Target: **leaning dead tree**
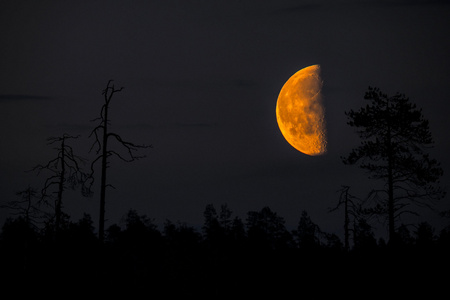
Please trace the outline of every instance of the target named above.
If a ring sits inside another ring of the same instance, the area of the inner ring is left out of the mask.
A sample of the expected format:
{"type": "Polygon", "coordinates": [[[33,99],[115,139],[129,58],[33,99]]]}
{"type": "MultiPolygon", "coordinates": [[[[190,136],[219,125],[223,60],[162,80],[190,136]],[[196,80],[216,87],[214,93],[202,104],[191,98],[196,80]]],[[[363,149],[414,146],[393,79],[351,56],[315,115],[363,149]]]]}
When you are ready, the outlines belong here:
{"type": "MultiPolygon", "coordinates": [[[[80,138],[77,136],[73,136],[66,134],[60,137],[51,137],[47,139],[49,145],[57,144],[58,145],[54,148],[57,152],[57,156],[46,163],[45,165],[38,165],[32,169],[38,172],[38,175],[43,172],[51,174],[47,178],[41,191],[41,201],[55,209],[55,231],[58,232],[60,227],[62,212],[62,203],[63,193],[66,187],[69,187],[73,189],[85,182],[87,175],[81,170],[80,164],[85,161],[80,157],[75,155],[72,147],[67,142],[67,140],[80,138]],[[49,202],[49,199],[54,200],[54,205],[49,202]]],[[[86,190],[82,185],[82,193],[86,190]]]]}
{"type": "Polygon", "coordinates": [[[148,148],[152,145],[140,145],[129,142],[123,140],[121,136],[116,133],[109,131],[110,120],[108,114],[111,100],[115,94],[122,91],[123,87],[116,89],[113,83],[110,79],[102,93],[104,97],[104,102],[100,111],[100,115],[101,116],[91,121],[98,121],[99,123],[92,131],[89,137],[94,137],[95,139],[91,147],[90,152],[95,148],[97,156],[93,161],[91,165],[91,173],[89,177],[90,185],[91,187],[94,182],[94,167],[97,162],[101,160],[100,202],[99,225],[99,240],[103,242],[104,238],[105,210],[106,187],[112,187],[112,185],[107,183],[106,177],[109,164],[108,158],[115,156],[121,160],[127,162],[131,162],[146,157],[144,156],[136,155],[136,151],[142,148],[148,148]],[[123,154],[109,148],[109,143],[110,139],[117,141],[122,147],[125,153],[123,154]]]}

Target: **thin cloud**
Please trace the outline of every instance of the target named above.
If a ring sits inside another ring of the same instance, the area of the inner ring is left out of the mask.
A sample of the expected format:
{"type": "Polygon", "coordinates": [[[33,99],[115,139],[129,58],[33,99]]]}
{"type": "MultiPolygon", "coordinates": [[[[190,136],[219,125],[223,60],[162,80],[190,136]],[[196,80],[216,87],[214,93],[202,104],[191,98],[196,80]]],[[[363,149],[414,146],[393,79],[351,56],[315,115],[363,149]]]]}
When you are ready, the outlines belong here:
{"type": "Polygon", "coordinates": [[[387,6],[422,6],[439,5],[450,4],[449,0],[388,0],[390,1],[384,0],[380,0],[375,3],[387,6]]]}
{"type": "Polygon", "coordinates": [[[231,82],[232,85],[237,87],[240,88],[252,88],[258,85],[255,81],[244,79],[236,79],[231,82]]]}
{"type": "Polygon", "coordinates": [[[200,122],[196,123],[176,123],[176,127],[195,128],[210,128],[215,127],[219,124],[215,123],[207,123],[200,122]]]}
{"type": "Polygon", "coordinates": [[[318,3],[306,3],[302,4],[297,4],[281,8],[274,10],[273,14],[277,14],[296,13],[301,13],[313,10],[319,9],[323,6],[322,5],[318,3]]]}
{"type": "Polygon", "coordinates": [[[55,124],[47,124],[46,127],[49,128],[55,128],[71,130],[83,131],[92,130],[93,128],[92,124],[88,123],[84,124],[77,123],[59,122],[55,124]]]}
{"type": "Polygon", "coordinates": [[[23,94],[0,94],[0,100],[1,102],[12,101],[17,101],[36,100],[50,100],[53,98],[48,96],[47,96],[23,94]]]}
{"type": "Polygon", "coordinates": [[[446,5],[450,4],[450,1],[446,0],[371,0],[367,1],[351,0],[334,1],[327,0],[322,1],[312,1],[305,3],[301,3],[297,4],[287,5],[281,8],[274,10],[273,13],[278,14],[291,14],[304,13],[310,11],[317,10],[325,8],[348,8],[352,7],[356,8],[360,7],[364,7],[364,8],[376,6],[382,7],[419,6],[423,6],[446,5]]]}

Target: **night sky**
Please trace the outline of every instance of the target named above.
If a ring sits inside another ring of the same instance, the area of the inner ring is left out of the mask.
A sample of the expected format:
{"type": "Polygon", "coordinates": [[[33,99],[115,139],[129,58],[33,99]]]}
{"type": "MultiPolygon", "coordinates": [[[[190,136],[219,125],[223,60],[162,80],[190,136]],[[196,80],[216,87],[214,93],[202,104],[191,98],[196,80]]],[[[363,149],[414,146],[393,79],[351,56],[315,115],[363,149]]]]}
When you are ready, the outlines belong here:
{"type": "MultiPolygon", "coordinates": [[[[247,211],[259,211],[266,205],[285,219],[288,228],[294,229],[304,209],[324,231],[342,234],[343,213],[327,213],[337,202],[341,185],[350,185],[355,195],[362,196],[378,183],[367,180],[365,174],[355,166],[345,166],[340,159],[360,142],[353,129],[347,125],[344,112],[365,105],[364,94],[368,86],[376,86],[388,94],[404,93],[422,109],[436,143],[430,154],[441,162],[444,172],[441,183],[448,187],[450,166],[449,119],[450,45],[450,6],[447,1],[404,0],[384,1],[289,1],[285,0],[213,1],[180,1],[0,1],[0,194],[2,203],[16,199],[15,193],[30,185],[40,189],[45,178],[24,172],[55,157],[55,151],[45,143],[47,138],[64,134],[81,135],[72,145],[78,155],[92,159],[89,149],[94,140],[87,137],[96,124],[89,121],[99,116],[103,98],[101,93],[109,79],[114,79],[116,88],[125,87],[122,92],[115,94],[110,107],[111,129],[128,141],[153,145],[152,149],[142,151],[146,158],[131,164],[112,159],[108,175],[109,182],[117,188],[107,190],[106,227],[118,222],[130,208],[153,219],[158,226],[168,219],[200,227],[203,222],[203,210],[210,202],[218,208],[225,203],[238,216],[245,220],[247,211]],[[285,141],[278,128],[275,115],[277,96],[286,80],[298,70],[314,64],[320,64],[328,135],[328,152],[321,156],[311,157],[298,152],[285,141]]],[[[81,198],[79,191],[67,191],[63,199],[64,211],[77,221],[85,211],[91,215],[97,228],[99,200],[99,188],[97,184],[93,198],[81,198]]],[[[419,218],[405,220],[415,222],[425,220],[438,227],[448,224],[434,212],[424,211],[419,218]]],[[[436,207],[438,211],[450,208],[447,195],[436,207]]],[[[0,218],[1,225],[10,212],[2,208],[0,218]]],[[[383,230],[383,224],[374,223],[383,230]]]]}

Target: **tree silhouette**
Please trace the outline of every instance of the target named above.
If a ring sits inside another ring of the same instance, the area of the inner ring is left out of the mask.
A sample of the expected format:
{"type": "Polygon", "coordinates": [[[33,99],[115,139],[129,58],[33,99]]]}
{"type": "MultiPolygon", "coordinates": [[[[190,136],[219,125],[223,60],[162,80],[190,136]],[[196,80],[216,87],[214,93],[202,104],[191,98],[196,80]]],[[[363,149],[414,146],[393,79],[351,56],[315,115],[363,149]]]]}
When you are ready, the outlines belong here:
{"type": "MultiPolygon", "coordinates": [[[[129,210],[120,223],[111,225],[105,233],[105,242],[100,244],[96,235],[91,217],[86,214],[76,222],[71,221],[67,214],[62,213],[61,220],[60,238],[56,244],[53,237],[54,223],[51,219],[42,230],[30,228],[22,215],[14,219],[8,218],[0,231],[0,263],[5,278],[20,284],[51,282],[61,287],[79,283],[85,286],[104,290],[103,286],[98,284],[98,277],[124,291],[150,291],[155,295],[164,294],[172,297],[201,296],[230,296],[239,294],[253,298],[260,295],[289,296],[300,287],[304,293],[320,284],[332,288],[351,284],[371,286],[381,271],[385,271],[389,282],[399,278],[405,278],[423,286],[426,280],[434,286],[439,286],[443,270],[449,267],[450,234],[448,228],[436,236],[431,225],[425,222],[417,224],[412,237],[405,225],[400,225],[396,232],[402,244],[393,251],[388,251],[383,241],[376,242],[371,226],[362,218],[358,218],[354,227],[354,248],[347,252],[342,252],[342,244],[337,236],[322,231],[303,209],[297,229],[291,233],[286,230],[283,218],[267,207],[259,211],[249,211],[247,221],[248,235],[240,218],[231,218],[230,211],[225,204],[215,214],[211,204],[206,211],[212,212],[205,214],[219,230],[213,230],[209,240],[194,228],[183,223],[166,221],[162,233],[152,219],[133,210],[129,210]],[[225,238],[219,243],[211,246],[211,240],[216,241],[220,238],[225,238]],[[242,243],[236,247],[236,241],[243,239],[242,243]],[[293,235],[298,243],[293,243],[293,235]],[[238,240],[228,239],[237,236],[238,240]]],[[[3,281],[5,289],[11,287],[3,281]]]]}
{"type": "Polygon", "coordinates": [[[94,182],[94,166],[97,161],[101,160],[101,174],[100,197],[99,230],[99,236],[100,242],[104,240],[105,209],[106,187],[112,187],[112,185],[106,183],[107,170],[109,163],[108,158],[113,155],[126,162],[131,162],[146,156],[137,156],[135,153],[138,149],[152,147],[145,145],[139,145],[129,142],[123,140],[121,136],[116,133],[109,131],[110,120],[108,114],[111,100],[115,93],[121,92],[124,88],[117,89],[111,84],[113,80],[109,80],[105,88],[102,93],[104,97],[104,103],[101,108],[100,115],[101,116],[91,121],[99,121],[99,125],[94,128],[88,137],[94,136],[95,140],[91,147],[90,152],[95,148],[97,156],[93,161],[91,165],[91,173],[89,177],[90,185],[91,187],[94,182]],[[110,149],[108,143],[111,138],[117,141],[127,152],[126,156],[122,155],[115,151],[110,149]]]}
{"type": "Polygon", "coordinates": [[[232,215],[232,211],[228,208],[227,204],[222,204],[221,206],[221,210],[219,214],[219,222],[221,226],[227,234],[230,232],[232,227],[233,221],[231,217],[232,215]]]}
{"type": "Polygon", "coordinates": [[[413,237],[412,237],[408,228],[405,224],[401,224],[398,228],[396,234],[397,238],[397,242],[399,246],[399,247],[403,247],[405,248],[410,247],[413,245],[414,241],[413,237]]]}
{"type": "MultiPolygon", "coordinates": [[[[38,229],[37,224],[41,216],[40,203],[40,198],[37,191],[29,186],[30,187],[16,193],[20,200],[13,200],[8,202],[0,207],[12,210],[12,215],[18,216],[16,219],[8,218],[3,227],[0,236],[0,241],[11,246],[11,250],[11,259],[12,261],[16,256],[21,263],[17,266],[13,266],[26,273],[28,271],[32,249],[32,246],[37,243],[38,237],[38,229]]],[[[27,274],[21,274],[22,276],[27,274]]]]}
{"type": "Polygon", "coordinates": [[[361,211],[361,207],[357,202],[358,198],[354,196],[349,192],[351,186],[343,185],[339,191],[340,193],[339,199],[338,203],[336,207],[330,210],[330,212],[336,211],[338,209],[343,205],[344,207],[344,248],[347,252],[350,248],[350,244],[349,241],[350,237],[350,233],[354,230],[350,227],[351,217],[353,221],[353,225],[361,211]]]}
{"type": "Polygon", "coordinates": [[[418,224],[416,229],[414,233],[416,238],[416,246],[421,250],[425,249],[429,250],[433,246],[435,238],[434,232],[434,228],[427,222],[422,222],[418,224]]]}
{"type": "Polygon", "coordinates": [[[214,244],[223,239],[224,231],[219,221],[218,215],[216,210],[213,204],[207,204],[203,213],[204,219],[204,224],[202,228],[204,233],[204,237],[207,242],[214,244]]]}
{"type": "Polygon", "coordinates": [[[12,215],[22,217],[27,225],[30,227],[36,227],[36,223],[38,223],[42,212],[40,208],[40,198],[36,189],[29,186],[24,190],[20,191],[15,194],[21,199],[19,200],[13,200],[8,202],[4,205],[1,205],[0,207],[12,210],[12,215]]]}
{"type": "Polygon", "coordinates": [[[238,239],[240,222],[243,228],[243,225],[238,217],[232,218],[232,212],[226,204],[222,204],[220,209],[220,213],[217,212],[213,204],[207,204],[203,213],[204,217],[204,224],[202,228],[203,229],[205,241],[206,241],[212,245],[221,246],[221,247],[225,244],[229,244],[231,240],[238,239]]]}
{"type": "MultiPolygon", "coordinates": [[[[33,246],[39,242],[38,232],[34,226],[30,226],[30,223],[26,220],[24,216],[20,216],[15,219],[9,218],[8,217],[2,227],[2,231],[0,234],[1,247],[0,248],[0,259],[3,259],[2,264],[2,268],[3,274],[7,274],[6,270],[10,269],[22,278],[26,277],[30,266],[33,262],[31,257],[33,256],[33,246]]],[[[8,276],[2,276],[6,278],[8,276]]]]}
{"type": "Polygon", "coordinates": [[[357,111],[351,110],[346,113],[349,126],[357,128],[357,132],[362,140],[361,145],[353,149],[348,156],[342,158],[344,164],[350,165],[359,164],[360,168],[368,171],[370,178],[384,181],[385,187],[372,193],[380,196],[371,198],[376,202],[373,212],[387,216],[389,237],[390,243],[394,239],[396,230],[395,223],[403,213],[414,213],[410,204],[431,207],[434,201],[443,197],[444,193],[439,186],[439,179],[442,175],[443,171],[438,162],[430,157],[426,150],[434,144],[429,127],[429,122],[423,117],[421,109],[417,109],[415,104],[410,103],[409,99],[402,94],[397,93],[393,96],[388,96],[376,88],[369,87],[364,98],[371,102],[357,111]]]}
{"type": "Polygon", "coordinates": [[[290,247],[292,244],[292,236],[286,228],[285,225],[285,220],[280,216],[279,216],[268,207],[264,207],[261,211],[249,211],[247,214],[247,229],[249,242],[257,247],[261,247],[264,249],[278,249],[290,247]]]}
{"type": "Polygon", "coordinates": [[[368,222],[363,218],[358,218],[354,225],[353,235],[354,245],[354,249],[360,251],[369,251],[374,249],[377,245],[375,237],[372,228],[368,222]]]}
{"type": "MultiPolygon", "coordinates": [[[[51,137],[47,139],[49,145],[55,144],[59,145],[55,149],[57,152],[57,156],[49,161],[44,165],[37,165],[33,170],[37,171],[39,175],[42,171],[48,171],[51,175],[47,178],[41,191],[41,197],[43,201],[48,203],[47,198],[55,198],[54,204],[55,214],[55,231],[58,232],[60,226],[62,211],[62,199],[64,190],[67,185],[73,189],[77,186],[85,182],[87,175],[81,169],[80,164],[85,161],[80,157],[75,155],[72,147],[68,145],[67,140],[80,138],[77,136],[72,136],[64,133],[61,137],[51,137]]],[[[85,188],[82,184],[82,192],[85,192],[85,188]]]]}
{"type": "Polygon", "coordinates": [[[164,237],[169,247],[173,251],[186,252],[190,253],[194,250],[197,250],[196,247],[201,241],[201,235],[195,231],[194,227],[191,227],[184,223],[180,223],[175,224],[169,220],[166,220],[164,224],[164,237]]]}
{"type": "Polygon", "coordinates": [[[303,250],[313,250],[318,248],[321,244],[320,239],[321,234],[322,236],[322,232],[318,225],[313,222],[306,211],[307,210],[303,210],[298,224],[297,230],[295,231],[295,235],[297,236],[299,248],[303,250]]]}

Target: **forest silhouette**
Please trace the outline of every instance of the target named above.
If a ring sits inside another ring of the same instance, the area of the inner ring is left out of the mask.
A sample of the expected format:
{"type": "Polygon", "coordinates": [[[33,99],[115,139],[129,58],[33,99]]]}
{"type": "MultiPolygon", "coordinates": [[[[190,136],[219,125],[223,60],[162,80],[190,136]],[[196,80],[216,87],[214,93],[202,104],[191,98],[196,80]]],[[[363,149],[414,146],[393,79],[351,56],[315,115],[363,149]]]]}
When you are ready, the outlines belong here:
{"type": "Polygon", "coordinates": [[[312,291],[312,286],[324,286],[339,290],[348,285],[371,288],[379,284],[378,289],[397,288],[399,280],[424,287],[428,285],[443,287],[449,265],[450,237],[449,227],[436,234],[430,223],[422,222],[411,232],[407,226],[400,226],[398,243],[391,247],[382,239],[377,241],[371,227],[362,222],[356,226],[351,249],[346,250],[338,236],[324,232],[311,219],[306,211],[301,211],[297,229],[289,230],[285,227],[284,219],[268,207],[255,211],[249,211],[245,220],[236,217],[226,205],[222,205],[219,211],[211,203],[204,209],[204,224],[200,230],[183,223],[175,223],[167,220],[160,230],[150,218],[131,209],[125,214],[123,225],[113,224],[106,229],[103,243],[99,241],[90,215],[86,214],[79,221],[71,221],[69,216],[64,214],[60,221],[59,233],[55,236],[55,220],[50,220],[40,229],[31,225],[24,217],[10,218],[3,225],[0,237],[0,254],[2,273],[7,278],[2,282],[53,284],[60,287],[71,286],[113,291],[122,289],[143,290],[169,296],[195,296],[230,297],[237,294],[253,296],[288,295],[295,291],[312,291]]]}
{"type": "Polygon", "coordinates": [[[382,191],[389,196],[369,207],[362,207],[358,198],[351,195],[349,186],[344,186],[336,208],[342,216],[345,233],[344,242],[334,233],[325,232],[310,217],[306,210],[299,212],[297,227],[293,230],[286,227],[284,218],[268,207],[253,211],[248,211],[244,219],[234,215],[226,203],[218,207],[208,203],[203,212],[203,227],[197,228],[185,223],[167,220],[160,229],[151,218],[134,210],[124,212],[123,222],[105,227],[105,207],[107,182],[106,173],[112,155],[128,163],[144,157],[134,152],[151,147],[124,141],[118,133],[108,131],[108,106],[113,94],[121,91],[109,82],[103,92],[105,102],[96,121],[100,121],[91,133],[97,157],[92,161],[90,173],[80,170],[79,158],[67,142],[79,138],[66,134],[48,139],[50,144],[61,143],[55,158],[43,165],[38,165],[34,170],[50,172],[41,191],[31,187],[17,193],[19,199],[2,206],[13,212],[2,226],[0,234],[0,262],[4,279],[0,282],[5,290],[16,284],[38,283],[42,286],[80,288],[84,290],[94,289],[98,291],[141,290],[153,295],[163,295],[167,297],[189,297],[229,298],[234,296],[263,297],[274,296],[284,298],[312,292],[322,296],[325,292],[346,294],[363,289],[365,293],[395,289],[399,291],[445,287],[450,261],[450,226],[437,232],[427,221],[412,225],[400,224],[397,215],[403,212],[408,200],[414,199],[423,203],[428,198],[442,198],[444,192],[433,185],[442,174],[441,166],[422,152],[416,144],[432,142],[428,127],[420,112],[401,95],[388,97],[377,89],[369,89],[367,99],[375,101],[373,107],[347,113],[350,119],[349,125],[369,129],[362,137],[371,137],[371,132],[376,132],[376,142],[366,141],[363,148],[354,150],[343,162],[347,164],[356,164],[359,160],[375,158],[377,165],[370,163],[360,165],[387,182],[388,190],[371,192],[366,200],[379,199],[382,191]],[[101,161],[100,227],[96,230],[90,215],[86,213],[80,220],[72,220],[69,214],[62,210],[63,192],[68,188],[81,188],[83,196],[91,196],[95,177],[94,164],[101,161]],[[377,239],[373,228],[368,221],[368,215],[389,216],[389,240],[377,239]],[[106,146],[109,138],[116,140],[124,151],[124,155],[106,146]],[[409,124],[420,124],[422,139],[405,137],[414,135],[409,124]],[[393,118],[392,112],[411,118],[393,118]],[[376,120],[367,115],[379,112],[376,120]],[[398,192],[400,188],[408,197],[398,192]],[[406,190],[400,183],[411,188],[406,190]]]}

